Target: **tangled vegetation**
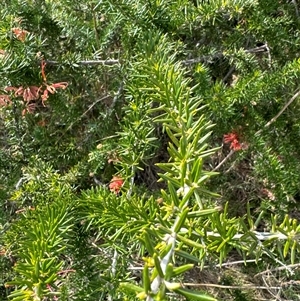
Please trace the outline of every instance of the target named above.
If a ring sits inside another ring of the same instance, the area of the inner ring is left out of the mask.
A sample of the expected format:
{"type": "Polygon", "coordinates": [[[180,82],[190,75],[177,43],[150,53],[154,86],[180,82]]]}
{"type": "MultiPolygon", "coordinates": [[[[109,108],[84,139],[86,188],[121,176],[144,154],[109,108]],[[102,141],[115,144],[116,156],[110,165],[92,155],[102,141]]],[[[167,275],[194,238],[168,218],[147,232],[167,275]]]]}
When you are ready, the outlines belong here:
{"type": "Polygon", "coordinates": [[[300,109],[299,105],[300,47],[300,7],[297,1],[249,0],[156,0],[90,0],[86,1],[4,0],[1,7],[0,32],[0,169],[0,299],[14,301],[63,300],[232,300],[243,301],[266,300],[298,300],[300,293],[299,283],[300,219],[298,204],[300,200],[300,109]]]}

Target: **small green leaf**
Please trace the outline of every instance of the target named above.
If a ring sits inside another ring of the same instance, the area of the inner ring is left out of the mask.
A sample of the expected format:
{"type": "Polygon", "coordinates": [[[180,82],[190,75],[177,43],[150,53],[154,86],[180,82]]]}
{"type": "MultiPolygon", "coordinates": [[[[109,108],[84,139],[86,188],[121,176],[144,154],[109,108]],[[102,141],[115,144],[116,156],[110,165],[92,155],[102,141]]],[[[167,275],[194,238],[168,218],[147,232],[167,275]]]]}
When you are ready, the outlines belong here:
{"type": "Polygon", "coordinates": [[[145,244],[147,250],[152,257],[156,252],[153,245],[149,235],[147,231],[145,230],[144,229],[142,236],[142,240],[145,244]]]}
{"type": "Polygon", "coordinates": [[[150,290],[151,285],[150,280],[149,272],[149,268],[147,263],[145,263],[143,271],[143,284],[144,290],[146,293],[147,295],[150,290]]]}
{"type": "Polygon", "coordinates": [[[250,205],[248,201],[247,206],[247,217],[248,223],[250,227],[250,230],[254,230],[254,225],[252,215],[250,211],[250,205]]]}
{"type": "Polygon", "coordinates": [[[121,282],[119,286],[120,286],[120,288],[126,291],[132,292],[137,294],[145,291],[144,290],[142,287],[141,287],[133,284],[129,282],[121,282]]]}
{"type": "Polygon", "coordinates": [[[175,254],[190,261],[194,262],[198,264],[200,261],[201,260],[197,257],[189,253],[179,249],[177,249],[176,251],[175,249],[175,254]]]}
{"type": "Polygon", "coordinates": [[[179,200],[177,193],[172,183],[170,182],[168,182],[168,186],[169,192],[171,196],[172,203],[176,206],[179,206],[180,201],[179,200]]]}
{"type": "Polygon", "coordinates": [[[179,283],[173,283],[166,281],[164,281],[164,285],[165,284],[167,289],[172,291],[182,288],[182,285],[179,283]]]}
{"type": "Polygon", "coordinates": [[[197,183],[199,178],[200,178],[202,172],[203,160],[201,157],[199,157],[194,161],[191,173],[191,181],[197,183]]]}
{"type": "Polygon", "coordinates": [[[194,266],[194,264],[186,264],[184,265],[183,265],[179,267],[174,268],[173,271],[172,276],[175,277],[180,275],[193,268],[194,266]]]}
{"type": "Polygon", "coordinates": [[[293,265],[295,261],[296,251],[297,245],[297,241],[295,240],[294,239],[293,245],[291,249],[291,262],[293,265]]]}
{"type": "Polygon", "coordinates": [[[155,267],[157,271],[159,276],[162,278],[164,278],[164,274],[161,268],[160,260],[159,259],[157,254],[154,254],[153,256],[155,267]]]}
{"type": "Polygon", "coordinates": [[[191,218],[196,218],[198,217],[210,215],[217,212],[222,210],[222,207],[218,206],[220,207],[216,207],[211,209],[205,209],[197,211],[188,212],[188,217],[191,218]]]}
{"type": "Polygon", "coordinates": [[[179,147],[179,142],[178,140],[174,135],[169,128],[170,127],[166,127],[166,131],[169,137],[176,147],[179,147]]]}
{"type": "Polygon", "coordinates": [[[164,174],[159,173],[158,175],[167,182],[169,181],[171,183],[176,187],[180,187],[180,182],[172,177],[168,176],[164,174]]]}
{"type": "Polygon", "coordinates": [[[177,233],[178,233],[184,224],[189,210],[188,206],[187,208],[186,208],[181,212],[179,217],[177,217],[177,219],[174,225],[174,232],[177,233]]]}
{"type": "Polygon", "coordinates": [[[290,247],[290,239],[286,239],[288,240],[285,242],[283,253],[284,259],[287,255],[290,247]]]}
{"type": "Polygon", "coordinates": [[[174,266],[173,264],[169,262],[167,265],[165,275],[165,280],[168,280],[172,278],[170,277],[172,277],[174,273],[173,272],[174,266]]]}

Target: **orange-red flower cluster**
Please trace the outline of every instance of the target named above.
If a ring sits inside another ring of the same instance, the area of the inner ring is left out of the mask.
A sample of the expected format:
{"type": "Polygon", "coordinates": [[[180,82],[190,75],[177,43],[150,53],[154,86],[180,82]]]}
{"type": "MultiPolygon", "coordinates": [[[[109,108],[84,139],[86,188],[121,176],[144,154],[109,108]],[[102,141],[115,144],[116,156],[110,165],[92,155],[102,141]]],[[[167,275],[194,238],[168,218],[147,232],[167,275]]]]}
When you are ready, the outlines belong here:
{"type": "Polygon", "coordinates": [[[16,38],[22,42],[24,42],[26,37],[26,36],[29,32],[20,28],[12,28],[12,32],[15,34],[16,38]]]}
{"type": "Polygon", "coordinates": [[[37,100],[39,97],[39,92],[40,88],[36,86],[30,86],[26,88],[22,87],[24,86],[17,87],[10,86],[5,88],[5,90],[9,92],[10,91],[14,91],[16,97],[22,97],[24,101],[29,103],[30,101],[37,100]]]}
{"type": "Polygon", "coordinates": [[[124,180],[120,177],[118,176],[114,176],[110,182],[109,187],[110,191],[116,193],[114,194],[118,194],[119,193],[122,186],[124,182],[124,180]]]}
{"type": "Polygon", "coordinates": [[[68,85],[68,83],[66,82],[61,82],[57,83],[49,84],[47,82],[45,71],[46,63],[47,62],[43,61],[41,63],[41,73],[44,83],[40,88],[40,89],[42,93],[41,97],[43,105],[44,105],[44,103],[49,97],[49,93],[54,94],[56,93],[56,89],[65,89],[68,85]]]}
{"type": "Polygon", "coordinates": [[[230,148],[234,150],[235,151],[241,150],[242,149],[242,145],[240,144],[239,139],[237,134],[233,132],[234,133],[225,134],[224,137],[224,143],[228,144],[229,142],[230,144],[230,148]]]}
{"type": "Polygon", "coordinates": [[[44,88],[43,94],[41,96],[42,102],[45,107],[44,102],[45,101],[49,98],[49,91],[51,94],[55,94],[56,93],[56,89],[60,89],[58,88],[65,89],[68,85],[68,83],[66,82],[60,82],[58,83],[54,83],[49,85],[45,83],[46,88],[44,88]]]}
{"type": "MultiPolygon", "coordinates": [[[[11,86],[4,88],[8,92],[13,91],[15,96],[16,97],[20,97],[24,100],[26,107],[21,114],[24,115],[27,113],[33,113],[37,105],[35,101],[40,98],[44,107],[45,105],[45,101],[49,98],[49,94],[55,94],[57,89],[64,89],[68,86],[68,82],[60,82],[56,83],[48,84],[46,80],[45,69],[46,63],[42,60],[41,67],[41,72],[44,83],[40,86],[34,86],[22,87],[24,86],[16,87],[11,86]]],[[[7,95],[0,95],[0,107],[11,103],[11,98],[7,95]]]]}

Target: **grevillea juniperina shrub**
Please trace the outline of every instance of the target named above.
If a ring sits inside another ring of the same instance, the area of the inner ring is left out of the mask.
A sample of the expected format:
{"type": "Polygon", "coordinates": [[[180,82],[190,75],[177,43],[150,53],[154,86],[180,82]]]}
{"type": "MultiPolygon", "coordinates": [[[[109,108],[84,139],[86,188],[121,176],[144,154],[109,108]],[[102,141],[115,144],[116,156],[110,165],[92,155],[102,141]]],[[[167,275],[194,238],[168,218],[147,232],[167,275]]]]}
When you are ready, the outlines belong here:
{"type": "Polygon", "coordinates": [[[298,88],[299,66],[299,8],[296,1],[189,1],[71,1],[13,1],[3,1],[0,25],[0,122],[1,128],[0,171],[0,236],[0,300],[273,300],[296,300],[299,294],[297,264],[299,257],[299,153],[298,88]]]}

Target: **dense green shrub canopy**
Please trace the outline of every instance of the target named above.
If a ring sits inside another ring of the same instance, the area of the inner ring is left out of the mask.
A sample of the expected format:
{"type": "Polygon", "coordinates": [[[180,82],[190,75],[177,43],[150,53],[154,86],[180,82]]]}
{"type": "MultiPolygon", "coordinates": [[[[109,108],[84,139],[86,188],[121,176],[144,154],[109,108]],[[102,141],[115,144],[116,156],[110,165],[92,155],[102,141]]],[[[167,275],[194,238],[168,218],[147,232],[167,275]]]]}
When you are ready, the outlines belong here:
{"type": "Polygon", "coordinates": [[[297,1],[249,0],[216,0],[212,1],[170,0],[33,1],[3,0],[0,10],[0,207],[0,300],[7,300],[236,300],[295,300],[299,295],[297,264],[299,257],[300,146],[299,97],[300,6],[297,1]]]}

